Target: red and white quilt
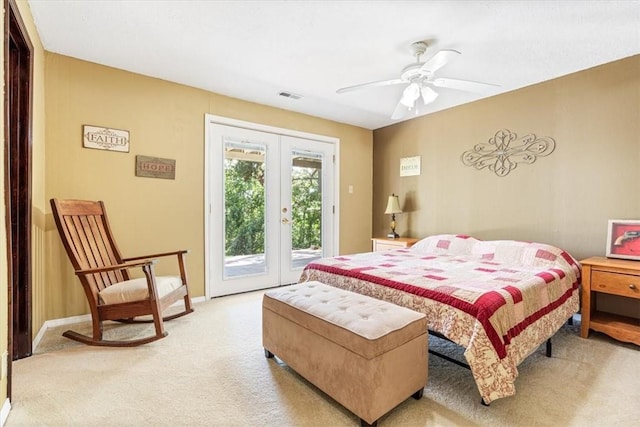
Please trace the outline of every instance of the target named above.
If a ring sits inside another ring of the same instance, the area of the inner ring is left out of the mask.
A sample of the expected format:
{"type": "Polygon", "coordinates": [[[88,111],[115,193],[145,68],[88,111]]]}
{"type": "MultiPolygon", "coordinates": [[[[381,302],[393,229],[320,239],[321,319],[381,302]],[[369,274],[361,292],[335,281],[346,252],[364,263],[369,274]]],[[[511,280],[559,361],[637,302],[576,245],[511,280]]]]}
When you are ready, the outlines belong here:
{"type": "Polygon", "coordinates": [[[496,241],[481,241],[468,236],[456,235],[440,235],[424,238],[411,248],[325,258],[307,265],[300,280],[314,280],[395,303],[426,314],[430,330],[437,332],[465,348],[465,358],[470,366],[481,395],[486,403],[515,393],[514,381],[517,376],[517,365],[556,332],[571,315],[578,311],[579,299],[580,265],[571,255],[560,249],[546,244],[506,240],[496,241]]]}

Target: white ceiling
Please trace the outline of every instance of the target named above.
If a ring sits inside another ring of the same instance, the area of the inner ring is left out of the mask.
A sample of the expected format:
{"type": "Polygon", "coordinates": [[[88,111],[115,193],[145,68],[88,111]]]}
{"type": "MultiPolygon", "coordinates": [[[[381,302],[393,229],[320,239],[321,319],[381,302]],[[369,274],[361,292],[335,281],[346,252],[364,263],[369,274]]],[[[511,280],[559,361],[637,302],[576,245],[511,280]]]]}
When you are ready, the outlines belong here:
{"type": "MultiPolygon", "coordinates": [[[[437,72],[435,76],[480,81],[500,85],[492,95],[509,91],[640,53],[640,0],[610,1],[578,0],[534,1],[284,1],[108,0],[28,0],[44,47],[48,51],[171,81],[246,100],[367,128],[376,129],[394,123],[390,118],[404,86],[375,87],[355,92],[336,94],[338,88],[372,81],[397,78],[404,66],[415,61],[408,48],[413,41],[426,40],[431,44],[422,61],[441,49],[455,49],[463,53],[437,72]],[[277,96],[283,90],[304,96],[298,100],[277,96]]],[[[430,113],[479,99],[481,95],[440,88],[440,96],[425,111],[430,113]]]]}

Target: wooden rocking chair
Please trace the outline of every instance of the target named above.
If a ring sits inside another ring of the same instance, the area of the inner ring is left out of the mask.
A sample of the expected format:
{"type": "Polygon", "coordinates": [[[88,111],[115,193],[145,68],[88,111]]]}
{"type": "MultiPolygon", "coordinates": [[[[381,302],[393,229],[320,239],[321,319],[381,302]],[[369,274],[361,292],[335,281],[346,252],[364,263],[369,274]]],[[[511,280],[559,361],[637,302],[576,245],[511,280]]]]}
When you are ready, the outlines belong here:
{"type": "Polygon", "coordinates": [[[136,346],[157,340],[167,336],[163,321],[177,318],[193,311],[188,288],[184,257],[190,251],[186,250],[128,258],[122,257],[113,237],[102,201],[63,200],[51,199],[52,211],[62,242],[85,292],[91,312],[93,332],[92,337],[68,330],[62,336],[90,345],[107,346],[136,346]],[[103,322],[107,320],[117,321],[126,323],[153,322],[155,327],[155,335],[124,341],[103,340],[103,322]],[[156,276],[154,270],[155,258],[176,255],[180,276],[156,276]],[[180,299],[184,300],[184,311],[163,318],[165,309],[180,299]],[[145,277],[130,279],[129,269],[142,268],[145,277]],[[151,315],[152,320],[139,320],[135,317],[151,315]]]}

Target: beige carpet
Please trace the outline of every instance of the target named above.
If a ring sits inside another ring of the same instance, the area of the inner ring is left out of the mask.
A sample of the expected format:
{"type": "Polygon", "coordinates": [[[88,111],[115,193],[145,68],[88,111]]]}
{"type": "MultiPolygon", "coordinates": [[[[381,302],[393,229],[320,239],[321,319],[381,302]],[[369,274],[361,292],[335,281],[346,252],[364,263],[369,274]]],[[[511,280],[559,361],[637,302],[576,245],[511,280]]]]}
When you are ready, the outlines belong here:
{"type": "MultiPolygon", "coordinates": [[[[358,419],[278,361],[264,358],[261,342],[261,291],[211,300],[197,305],[194,314],[166,323],[169,337],[141,347],[122,349],[88,347],[59,336],[63,329],[50,330],[36,351],[41,353],[13,363],[12,407],[6,426],[358,426],[358,419]]],[[[521,365],[516,396],[495,401],[488,407],[482,406],[470,371],[432,356],[429,362],[429,382],[421,401],[409,399],[380,420],[379,426],[630,426],[640,424],[640,347],[618,343],[596,333],[587,341],[578,336],[579,321],[573,326],[565,326],[554,338],[554,357],[546,358],[543,346],[521,365]]],[[[459,356],[458,348],[433,338],[429,344],[459,356]]],[[[111,333],[117,335],[132,331],[129,325],[118,325],[111,333]]],[[[89,326],[81,324],[73,329],[89,326]]]]}

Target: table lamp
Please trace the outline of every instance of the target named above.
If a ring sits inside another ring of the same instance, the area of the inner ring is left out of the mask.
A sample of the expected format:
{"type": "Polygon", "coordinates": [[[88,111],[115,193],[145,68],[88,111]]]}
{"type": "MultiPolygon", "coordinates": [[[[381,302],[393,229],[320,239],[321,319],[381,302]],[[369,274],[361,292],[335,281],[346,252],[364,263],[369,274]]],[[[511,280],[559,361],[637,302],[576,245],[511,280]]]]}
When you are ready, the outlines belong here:
{"type": "Polygon", "coordinates": [[[388,203],[384,214],[391,214],[392,216],[390,225],[391,229],[391,233],[388,234],[387,237],[392,238],[396,238],[400,237],[395,231],[396,226],[395,213],[401,213],[402,211],[399,204],[399,199],[397,195],[392,194],[388,199],[388,203]]]}

